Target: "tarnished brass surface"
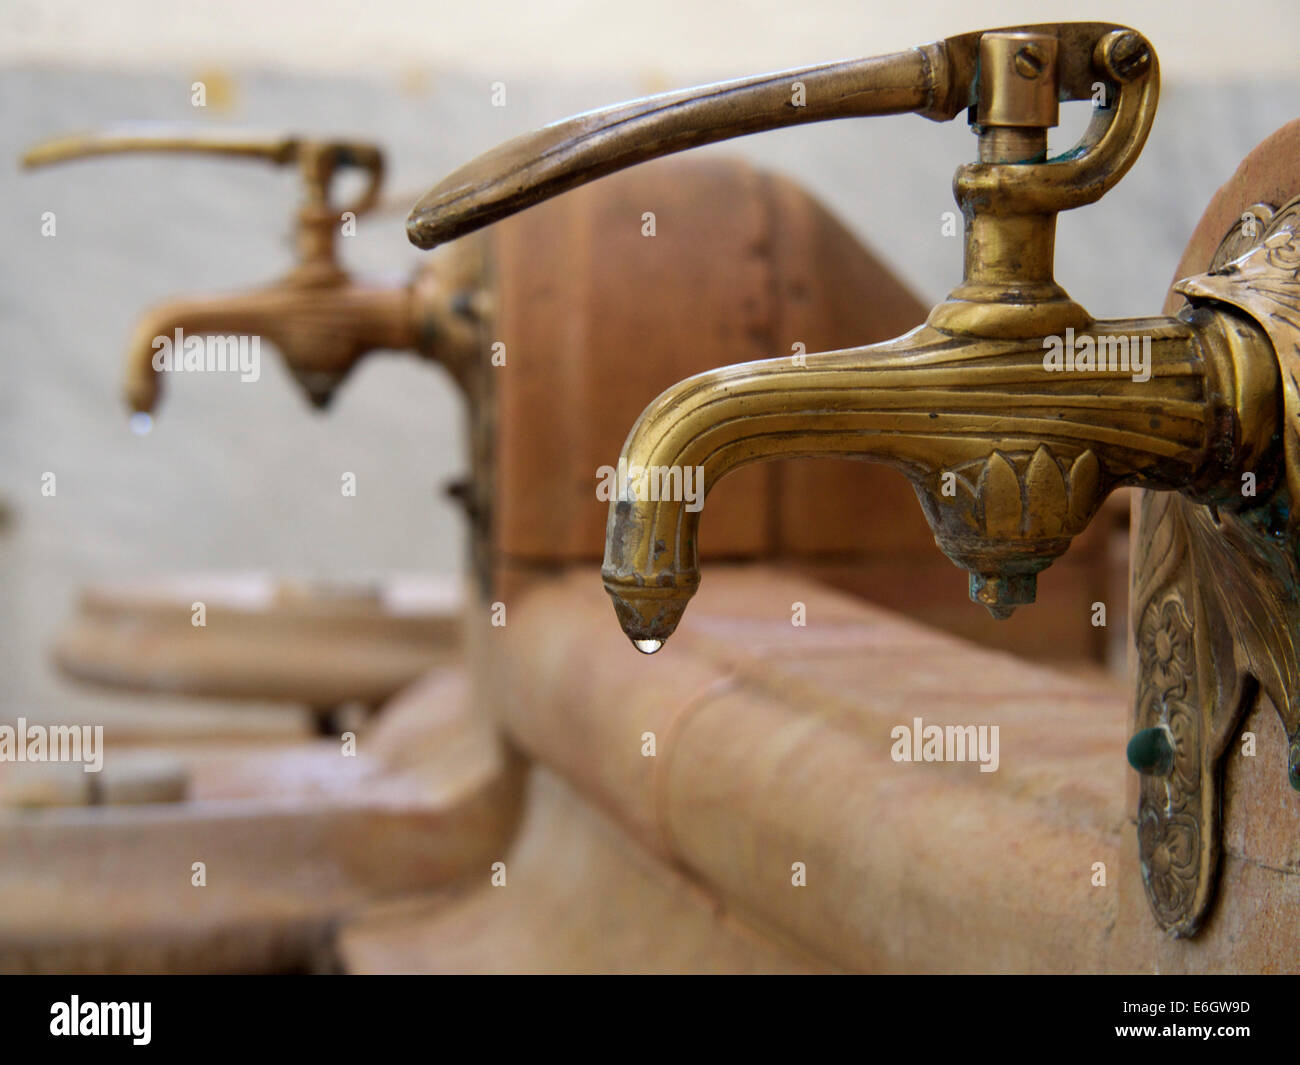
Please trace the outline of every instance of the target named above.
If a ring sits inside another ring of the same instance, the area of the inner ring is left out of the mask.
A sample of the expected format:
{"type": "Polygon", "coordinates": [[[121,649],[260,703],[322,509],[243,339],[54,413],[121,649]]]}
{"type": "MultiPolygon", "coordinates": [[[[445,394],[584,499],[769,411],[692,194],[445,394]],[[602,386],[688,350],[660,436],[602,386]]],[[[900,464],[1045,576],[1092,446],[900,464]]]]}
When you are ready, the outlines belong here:
{"type": "Polygon", "coordinates": [[[1146,141],[1158,97],[1158,64],[1149,43],[1133,30],[1107,24],[1081,23],[1014,28],[959,36],[901,54],[705,87],[589,113],[510,142],[452,175],[425,197],[408,219],[408,233],[422,247],[459,235],[549,195],[640,160],[730,136],[816,119],[910,111],[945,119],[982,102],[991,123],[977,126],[982,161],[958,168],[953,188],[966,221],[964,280],[918,330],[884,344],[792,360],[771,360],[704,373],[673,387],[646,410],[629,435],[622,459],[631,476],[610,510],[604,577],[623,627],[641,650],[653,651],[671,634],[697,584],[697,512],[658,491],[656,476],[702,469],[706,489],[733,468],[764,459],[818,455],[877,460],[896,466],[912,479],[939,546],[970,574],[970,596],[1001,617],[1035,597],[1036,574],[1061,554],[1113,488],[1134,484],[1211,494],[1268,444],[1272,427],[1247,415],[1259,373],[1273,373],[1266,337],[1246,324],[1209,315],[1098,323],[1053,280],[1055,215],[1098,200],[1130,167],[1146,141]],[[1034,148],[1055,116],[1045,102],[1045,82],[1064,100],[1103,99],[1078,147],[1050,161],[1034,148]],[[1043,359],[1052,341],[1118,357],[1120,343],[1150,351],[1149,376],[1122,369],[1052,374],[1043,359]],[[791,95],[801,85],[802,107],[791,95]]]}
{"type": "Polygon", "coordinates": [[[135,411],[152,411],[158,399],[161,377],[155,366],[156,338],[227,334],[261,336],[275,345],[314,406],[324,406],[355,363],[372,349],[413,350],[457,366],[479,347],[471,294],[446,292],[432,265],[407,284],[369,282],[352,277],[338,262],[336,240],[343,227],[376,207],[385,167],[381,150],[369,143],[145,124],[136,124],[51,139],[26,152],[23,163],[33,167],[105,155],[142,152],[197,153],[260,160],[276,165],[298,165],[304,193],[296,215],[297,265],[288,275],[269,285],[239,293],[178,299],[153,309],[140,321],[128,349],[125,386],[128,402],[135,411]],[[367,185],[355,202],[340,205],[330,198],[334,176],[343,169],[358,169],[366,173],[367,185]]]}
{"type": "MultiPolygon", "coordinates": [[[[513,139],[449,175],[416,205],[407,223],[411,242],[427,250],[563,191],[628,166],[685,149],[756,132],[831,119],[914,112],[935,120],[950,120],[978,101],[979,44],[985,33],[1027,32],[1055,38],[1059,43],[1058,95],[1061,100],[1091,100],[1099,77],[1111,92],[1117,76],[1153,86],[1154,55],[1145,41],[1131,30],[1102,23],[1067,23],[968,33],[896,54],[819,65],[658,95],[586,113],[513,139]],[[1097,70],[1093,52],[1104,41],[1108,69],[1097,70]],[[795,85],[803,86],[802,104],[795,101],[795,85]]],[[[1117,108],[1085,136],[1084,146],[1092,146],[1111,126],[1110,118],[1125,118],[1125,127],[1144,98],[1140,85],[1138,94],[1124,93],[1124,114],[1117,108]]]]}
{"type": "Polygon", "coordinates": [[[910,477],[940,549],[970,573],[970,596],[1000,618],[1034,599],[1036,575],[1064,551],[1113,489],[1130,484],[1147,489],[1134,574],[1134,610],[1139,648],[1138,733],[1128,753],[1144,776],[1139,831],[1147,893],[1160,925],[1178,934],[1194,934],[1211,899],[1218,851],[1218,763],[1232,730],[1261,686],[1279,707],[1289,736],[1292,781],[1300,786],[1300,721],[1294,709],[1300,666],[1292,638],[1299,620],[1292,498],[1300,488],[1300,418],[1297,205],[1251,216],[1267,233],[1228,235],[1215,271],[1177,286],[1191,301],[1177,316],[1097,322],[1054,282],[1055,214],[1096,201],[1132,166],[1151,128],[1158,97],[1158,63],[1148,41],[1122,26],[1071,23],[963,35],[905,53],[706,87],[588,113],[510,142],[458,171],[424,197],[408,221],[408,234],[422,248],[455,237],[576,184],[648,158],[731,136],[825,118],[906,112],[947,119],[969,106],[981,161],[958,168],[953,188],[966,223],[964,281],[913,333],[870,347],[737,365],[697,375],[669,388],[635,422],[621,456],[628,483],[611,502],[603,577],[623,629],[641,651],[655,652],[675,629],[698,583],[699,512],[675,486],[697,469],[707,489],[736,467],[777,458],[826,455],[886,462],[910,477]],[[1046,129],[1056,121],[1055,100],[1091,99],[1097,106],[1079,146],[1054,159],[1046,156],[1046,129]],[[1044,352],[1068,348],[1090,360],[1057,374],[1044,352]],[[1149,365],[1117,364],[1121,339],[1126,351],[1149,353],[1149,365]]]}
{"type": "Polygon", "coordinates": [[[976,116],[981,127],[1037,128],[1041,129],[1057,126],[1059,117],[1056,80],[1058,43],[1055,36],[1030,33],[990,33],[983,34],[980,44],[980,62],[985,75],[979,79],[979,95],[976,116]],[[1002,73],[997,77],[987,76],[995,67],[1002,73]]]}
{"type": "Polygon", "coordinates": [[[1243,378],[1226,370],[1234,353],[1268,351],[1265,336],[1246,321],[1201,311],[1181,319],[1154,318],[1094,324],[1086,335],[1096,340],[1121,335],[1151,338],[1152,376],[1142,383],[1117,373],[1048,375],[1042,367],[1043,345],[1029,341],[957,341],[930,327],[870,348],[808,356],[806,367],[777,359],[725,368],[687,379],[654,401],[633,429],[622,453],[629,469],[645,471],[611,507],[604,578],[624,629],[633,640],[663,641],[672,633],[699,581],[697,550],[700,514],[671,499],[650,500],[653,470],[703,468],[706,490],[728,472],[750,462],[781,457],[828,455],[886,462],[910,476],[941,550],[970,573],[971,597],[999,616],[1034,598],[1035,578],[1091,520],[1104,497],[1120,483],[1212,493],[1263,452],[1275,423],[1246,413],[1276,372],[1270,360],[1249,362],[1243,378]],[[1237,437],[1237,425],[1250,426],[1250,437],[1237,437]]]}
{"type": "Polygon", "coordinates": [[[52,138],[30,149],[23,157],[24,166],[34,167],[103,155],[148,152],[215,155],[261,160],[276,165],[299,164],[310,195],[324,205],[329,182],[337,170],[346,167],[364,169],[369,180],[360,197],[345,209],[360,214],[374,207],[385,171],[382,153],[372,144],[355,141],[315,141],[288,135],[233,129],[212,129],[193,126],[138,123],[52,138]]]}
{"type": "Polygon", "coordinates": [[[1222,759],[1261,690],[1276,707],[1288,737],[1290,780],[1300,788],[1300,657],[1294,637],[1300,629],[1300,568],[1295,551],[1297,522],[1293,504],[1300,481],[1299,389],[1300,299],[1300,198],[1280,208],[1258,203],[1225,236],[1206,273],[1179,281],[1173,289],[1199,306],[1237,309],[1259,324],[1271,340],[1282,370],[1273,387],[1255,401],[1249,416],[1277,424],[1283,444],[1273,463],[1251,468],[1249,480],[1236,486],[1248,505],[1235,511],[1201,506],[1180,495],[1144,494],[1140,506],[1131,602],[1138,652],[1135,734],[1129,760],[1142,772],[1138,816],[1138,838],[1144,886],[1159,924],[1177,935],[1194,935],[1206,917],[1214,897],[1220,853],[1222,759]],[[1136,750],[1146,739],[1158,755],[1144,760],[1136,750]]]}

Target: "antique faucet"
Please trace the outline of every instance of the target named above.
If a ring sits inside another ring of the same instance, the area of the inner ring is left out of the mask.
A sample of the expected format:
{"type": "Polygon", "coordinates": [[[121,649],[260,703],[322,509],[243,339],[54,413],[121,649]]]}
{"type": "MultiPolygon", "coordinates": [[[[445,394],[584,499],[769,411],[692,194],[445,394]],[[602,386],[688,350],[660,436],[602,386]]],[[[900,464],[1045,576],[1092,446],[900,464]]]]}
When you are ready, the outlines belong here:
{"type": "Polygon", "coordinates": [[[236,334],[263,337],[274,344],[313,405],[323,408],[352,367],[372,349],[411,350],[425,357],[440,359],[456,377],[479,346],[473,289],[458,289],[440,281],[434,268],[423,269],[408,284],[356,280],[337,261],[337,237],[354,229],[357,218],[376,207],[384,172],[383,154],[377,146],[356,141],[326,140],[138,124],[53,139],[31,148],[22,161],[30,167],[110,154],[131,153],[202,153],[263,161],[280,166],[296,164],[302,177],[303,197],[295,219],[296,264],[287,275],[266,286],[238,293],[178,299],[152,309],[138,324],[127,351],[125,389],[128,402],[135,411],[152,412],[159,397],[158,338],[236,334]],[[355,202],[336,205],[330,197],[334,177],[344,170],[360,170],[367,184],[355,202]]]}
{"type": "Polygon", "coordinates": [[[834,118],[905,113],[946,121],[965,111],[978,138],[978,161],[958,167],[953,188],[965,222],[964,279],[920,327],[894,340],[859,348],[731,365],[682,380],[650,404],[630,431],[621,459],[627,482],[610,504],[603,578],[624,631],[644,653],[656,652],[676,628],[698,583],[699,511],[676,488],[690,470],[702,474],[705,490],[741,465],[780,458],[828,456],[883,462],[908,475],[941,550],[969,573],[970,596],[1000,619],[1035,599],[1036,575],[1062,554],[1116,487],[1147,488],[1135,562],[1133,617],[1140,650],[1133,765],[1143,773],[1138,831],[1144,883],[1157,921],[1175,934],[1193,935],[1209,910],[1219,850],[1219,773],[1224,749],[1261,688],[1272,697],[1290,737],[1292,782],[1300,786],[1300,661],[1292,639],[1300,624],[1293,496],[1300,487],[1300,392],[1295,375],[1300,325],[1300,206],[1262,205],[1227,236],[1211,273],[1176,287],[1190,301],[1178,314],[1099,322],[1066,294],[1052,276],[1056,214],[1095,202],[1127,172],[1146,142],[1158,102],[1158,65],[1150,42],[1131,29],[1101,22],[1014,27],[962,35],[894,55],[842,62],[670,93],[583,114],[505,143],[449,176],[422,199],[407,221],[411,242],[428,249],[589,180],[666,153],[763,130],[834,118]],[[1094,102],[1093,120],[1075,148],[1049,158],[1046,141],[1062,100],[1094,102]]]}
{"type": "Polygon", "coordinates": [[[1147,41],[1132,31],[1093,23],[965,35],[895,55],[725,83],[589,113],[510,142],[450,176],[416,206],[407,225],[413,242],[427,248],[583,181],[664,153],[757,130],[835,117],[906,112],[944,120],[970,108],[981,160],[958,169],[954,192],[966,220],[964,280],[918,330],[880,345],[810,356],[803,365],[784,358],[723,368],[687,379],[657,398],[632,429],[623,453],[628,469],[643,471],[611,505],[604,578],[625,631],[644,650],[653,650],[673,632],[700,580],[696,560],[699,513],[672,499],[650,499],[652,470],[703,467],[706,486],[745,463],[783,457],[830,455],[890,463],[909,475],[942,550],[970,573],[970,595],[999,618],[1034,600],[1036,575],[1065,550],[1111,490],[1122,484],[1185,490],[1224,507],[1242,503],[1239,472],[1254,469],[1275,431],[1274,410],[1263,400],[1276,385],[1277,369],[1262,331],[1239,316],[1216,312],[1109,322],[1094,321],[1052,278],[1056,214],[1098,200],[1133,164],[1151,127],[1158,93],[1157,61],[1147,41]],[[1046,157],[1047,129],[1057,124],[1059,100],[1091,99],[1099,88],[1106,98],[1079,146],[1054,160],[1046,157]],[[1049,342],[1092,351],[1092,372],[1048,372],[1043,361],[1049,342]],[[1133,355],[1140,350],[1151,365],[1135,373],[1133,355]]]}

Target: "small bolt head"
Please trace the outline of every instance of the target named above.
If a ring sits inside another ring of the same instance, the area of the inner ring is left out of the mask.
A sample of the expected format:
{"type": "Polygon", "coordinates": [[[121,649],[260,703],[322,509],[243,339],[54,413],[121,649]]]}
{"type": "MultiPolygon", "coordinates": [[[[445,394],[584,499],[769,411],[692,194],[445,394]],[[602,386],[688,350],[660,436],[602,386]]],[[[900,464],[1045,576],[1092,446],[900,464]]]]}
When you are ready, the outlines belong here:
{"type": "Polygon", "coordinates": [[[1127,83],[1146,73],[1150,68],[1152,56],[1150,45],[1143,36],[1131,30],[1119,30],[1106,35],[1098,46],[1100,64],[1121,83],[1127,83]]]}
{"type": "Polygon", "coordinates": [[[1041,76],[1047,67],[1047,57],[1045,51],[1039,44],[1030,43],[1019,48],[1015,54],[1013,62],[1014,68],[1019,75],[1031,81],[1041,76]]]}

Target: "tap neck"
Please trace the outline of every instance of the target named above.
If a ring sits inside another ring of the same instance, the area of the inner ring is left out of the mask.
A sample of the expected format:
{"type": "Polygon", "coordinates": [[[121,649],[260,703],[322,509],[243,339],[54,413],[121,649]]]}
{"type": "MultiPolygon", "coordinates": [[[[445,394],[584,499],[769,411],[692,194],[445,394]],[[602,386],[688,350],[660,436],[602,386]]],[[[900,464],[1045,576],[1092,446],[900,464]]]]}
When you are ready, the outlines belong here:
{"type": "Polygon", "coordinates": [[[1034,599],[1036,578],[1089,523],[1109,491],[1124,485],[1184,491],[1197,498],[1241,505],[1240,470],[1266,468],[1277,418],[1244,416],[1246,410],[1276,408],[1277,372],[1267,337],[1246,317],[1198,308],[1181,317],[1094,322],[1058,337],[992,340],[948,335],[927,326],[879,346],[807,356],[805,366],[778,359],[727,367],[681,381],[647,408],[629,436],[620,464],[639,473],[610,505],[604,578],[624,628],[635,641],[662,641],[673,631],[698,583],[699,505],[662,491],[693,472],[705,491],[733,469],[756,461],[815,456],[866,459],[895,467],[911,479],[940,549],[971,574],[971,596],[999,617],[1034,599]]]}
{"type": "Polygon", "coordinates": [[[1067,330],[1084,331],[1092,318],[1054,279],[1055,213],[1015,213],[962,204],[966,215],[963,282],[928,315],[927,324],[948,334],[994,339],[1026,339],[1063,334],[1067,330]]]}

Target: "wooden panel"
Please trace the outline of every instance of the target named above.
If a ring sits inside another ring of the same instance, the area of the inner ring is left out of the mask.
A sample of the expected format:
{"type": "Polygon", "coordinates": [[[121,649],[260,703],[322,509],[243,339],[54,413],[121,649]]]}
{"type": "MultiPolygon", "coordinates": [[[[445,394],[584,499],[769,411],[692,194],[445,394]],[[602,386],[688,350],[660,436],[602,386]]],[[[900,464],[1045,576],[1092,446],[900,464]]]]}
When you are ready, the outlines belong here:
{"type": "MultiPolygon", "coordinates": [[[[535,559],[599,559],[603,554],[607,505],[596,497],[597,467],[615,464],[626,435],[647,403],[680,378],[716,365],[753,359],[768,353],[770,289],[767,218],[760,176],[745,164],[729,160],[672,159],[626,172],[571,192],[501,224],[495,234],[501,332],[509,359],[496,375],[499,424],[496,503],[498,551],[505,556],[535,559]],[[656,235],[642,236],[643,213],[654,212],[656,235]]],[[[707,546],[714,554],[760,554],[766,545],[769,471],[755,467],[721,485],[708,522],[707,546]]]]}

